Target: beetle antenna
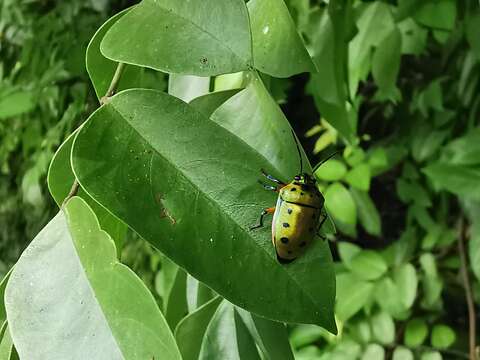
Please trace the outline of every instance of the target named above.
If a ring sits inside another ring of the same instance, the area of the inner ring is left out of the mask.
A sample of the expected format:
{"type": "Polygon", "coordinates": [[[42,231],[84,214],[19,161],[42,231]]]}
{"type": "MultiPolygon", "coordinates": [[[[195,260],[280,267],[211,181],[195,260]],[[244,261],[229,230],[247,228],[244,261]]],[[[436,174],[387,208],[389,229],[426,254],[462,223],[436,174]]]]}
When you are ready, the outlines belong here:
{"type": "Polygon", "coordinates": [[[339,153],[339,151],[336,151],[323,160],[318,164],[314,167],[312,172],[315,173],[315,172],[320,166],[333,157],[339,153]]]}
{"type": "Polygon", "coordinates": [[[291,129],[292,135],[294,139],[296,146],[299,157],[300,166],[300,170],[299,174],[302,174],[303,170],[303,164],[302,155],[301,153],[299,144],[294,132],[293,129],[291,129]]]}

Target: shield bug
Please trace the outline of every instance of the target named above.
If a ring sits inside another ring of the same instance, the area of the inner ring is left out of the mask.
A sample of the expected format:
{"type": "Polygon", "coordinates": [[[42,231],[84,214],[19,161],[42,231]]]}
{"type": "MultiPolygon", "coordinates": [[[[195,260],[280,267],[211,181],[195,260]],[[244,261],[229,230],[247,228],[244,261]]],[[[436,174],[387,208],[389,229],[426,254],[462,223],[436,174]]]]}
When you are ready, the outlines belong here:
{"type": "MultiPolygon", "coordinates": [[[[263,221],[265,216],[269,214],[273,214],[272,226],[272,241],[276,251],[278,261],[283,264],[291,262],[301,255],[316,236],[322,237],[319,232],[328,215],[321,212],[324,206],[324,198],[316,186],[316,180],[314,176],[303,171],[303,163],[299,145],[294,133],[292,131],[300,161],[300,172],[293,179],[290,183],[286,183],[261,170],[261,174],[276,185],[265,184],[259,181],[266,190],[278,192],[278,199],[275,207],[265,208],[261,213],[258,224],[251,227],[251,230],[263,227],[263,221]]],[[[313,170],[312,174],[321,165],[336,154],[335,152],[317,165],[313,170]]]]}

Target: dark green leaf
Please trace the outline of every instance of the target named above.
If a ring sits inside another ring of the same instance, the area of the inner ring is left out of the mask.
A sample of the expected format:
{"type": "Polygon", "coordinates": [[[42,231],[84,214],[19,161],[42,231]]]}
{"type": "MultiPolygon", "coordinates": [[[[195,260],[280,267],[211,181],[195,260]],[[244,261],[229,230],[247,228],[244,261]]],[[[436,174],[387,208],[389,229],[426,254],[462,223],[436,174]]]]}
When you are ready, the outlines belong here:
{"type": "Polygon", "coordinates": [[[250,0],[248,3],[248,9],[250,17],[250,23],[252,34],[254,64],[256,68],[265,73],[277,77],[288,77],[299,73],[316,71],[315,67],[296,29],[293,21],[283,0],[250,0]]]}
{"type": "Polygon", "coordinates": [[[387,269],[387,265],[384,259],[377,252],[370,250],[364,250],[353,256],[350,262],[350,267],[351,271],[361,278],[367,280],[372,280],[376,279],[380,277],[385,273],[387,269]]]}
{"type": "Polygon", "coordinates": [[[41,357],[48,358],[96,358],[100,357],[133,359],[154,357],[180,359],[180,355],[166,322],[158,308],[153,297],[135,274],[116,260],[114,243],[106,233],[101,230],[93,212],[81,198],[75,196],[65,205],[65,215],[62,211],[41,231],[24,252],[13,270],[6,289],[5,302],[12,337],[21,358],[29,359],[41,357]]]}
{"type": "MultiPolygon", "coordinates": [[[[76,138],[73,154],[74,170],[81,184],[92,196],[197,279],[203,282],[220,294],[248,310],[269,318],[291,322],[317,323],[334,332],[332,308],[335,286],[328,244],[316,240],[307,253],[288,266],[279,264],[271,244],[269,229],[253,231],[248,230],[257,220],[260,210],[275,202],[275,195],[263,190],[257,182],[261,175],[259,169],[263,167],[272,172],[275,165],[235,135],[202,115],[180,100],[160,92],[148,90],[129,90],[116,95],[105,105],[95,112],[76,138]],[[219,278],[218,273],[230,274],[219,278]],[[288,296],[293,290],[295,297],[288,296]]],[[[291,134],[288,130],[279,143],[286,152],[285,163],[274,164],[290,170],[277,173],[291,179],[296,172],[296,150],[291,134]]]]}
{"type": "Polygon", "coordinates": [[[383,347],[377,344],[369,344],[366,349],[361,358],[361,360],[384,360],[385,356],[385,351],[383,347]]]}
{"type": "Polygon", "coordinates": [[[416,21],[423,25],[436,29],[452,30],[455,24],[456,12],[456,2],[453,0],[426,0],[421,2],[420,6],[415,10],[414,17],[416,21]]]}
{"type": "Polygon", "coordinates": [[[144,0],[121,18],[108,30],[101,43],[101,51],[108,58],[120,62],[148,67],[165,72],[203,76],[209,76],[245,70],[252,66],[251,41],[247,9],[243,0],[227,0],[220,2],[213,0],[198,0],[186,2],[180,2],[173,0],[144,0]]]}
{"type": "Polygon", "coordinates": [[[474,274],[479,281],[480,279],[480,223],[475,222],[471,228],[471,237],[468,243],[468,253],[471,267],[474,274]]]}
{"type": "Polygon", "coordinates": [[[442,157],[446,163],[454,165],[476,165],[480,164],[480,129],[474,129],[468,132],[465,136],[455,139],[449,143],[443,148],[442,157]]]}
{"type": "Polygon", "coordinates": [[[315,173],[316,177],[322,180],[329,181],[334,181],[342,179],[347,172],[346,166],[343,162],[333,159],[332,159],[318,167],[315,173]]]}
{"type": "Polygon", "coordinates": [[[14,117],[29,112],[34,109],[35,105],[34,94],[30,91],[23,91],[20,90],[4,94],[0,94],[0,119],[4,119],[14,117]]]}
{"type": "Polygon", "coordinates": [[[187,300],[186,293],[186,279],[187,275],[185,271],[181,268],[177,268],[175,279],[172,285],[165,308],[165,317],[169,326],[173,331],[178,323],[188,312],[187,300]]]}
{"type": "Polygon", "coordinates": [[[346,321],[364,307],[369,301],[373,293],[374,287],[372,283],[362,280],[350,273],[345,273],[337,275],[337,300],[335,309],[336,309],[335,313],[339,320],[346,321]],[[355,288],[355,292],[351,290],[355,288]]]}
{"type": "Polygon", "coordinates": [[[375,340],[382,344],[388,344],[392,343],[395,339],[395,326],[394,322],[392,318],[388,313],[384,312],[380,312],[373,315],[370,320],[372,331],[373,336],[375,340]]]}
{"type": "Polygon", "coordinates": [[[381,236],[381,220],[380,215],[375,205],[371,199],[367,192],[361,191],[351,187],[350,192],[355,202],[356,206],[358,210],[358,215],[360,222],[367,232],[368,233],[375,236],[381,236]]]}

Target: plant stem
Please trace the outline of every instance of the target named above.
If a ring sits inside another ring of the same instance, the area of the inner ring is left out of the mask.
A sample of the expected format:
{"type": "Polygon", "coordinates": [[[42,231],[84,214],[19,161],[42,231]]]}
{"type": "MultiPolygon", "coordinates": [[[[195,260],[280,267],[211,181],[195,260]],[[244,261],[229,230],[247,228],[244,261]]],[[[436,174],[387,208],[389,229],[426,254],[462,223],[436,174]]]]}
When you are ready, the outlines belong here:
{"type": "Polygon", "coordinates": [[[461,264],[460,270],[465,289],[465,294],[467,302],[468,309],[469,331],[469,348],[470,360],[476,360],[476,326],[475,322],[476,318],[472,292],[470,284],[465,247],[464,243],[467,236],[466,231],[465,219],[462,218],[460,226],[460,235],[458,238],[458,248],[460,256],[461,264]]]}
{"type": "MultiPolygon", "coordinates": [[[[100,100],[100,106],[106,103],[110,97],[114,95],[117,89],[122,74],[125,67],[125,63],[118,63],[118,64],[106,94],[100,100]]],[[[77,194],[80,186],[78,181],[75,177],[75,179],[69,192],[69,193],[62,203],[62,208],[67,203],[69,199],[70,199],[77,194]]]]}
{"type": "Polygon", "coordinates": [[[110,97],[114,95],[118,86],[122,74],[125,67],[125,63],[118,63],[118,64],[111,82],[109,87],[105,95],[100,100],[100,104],[102,105],[106,103],[110,97]]]}

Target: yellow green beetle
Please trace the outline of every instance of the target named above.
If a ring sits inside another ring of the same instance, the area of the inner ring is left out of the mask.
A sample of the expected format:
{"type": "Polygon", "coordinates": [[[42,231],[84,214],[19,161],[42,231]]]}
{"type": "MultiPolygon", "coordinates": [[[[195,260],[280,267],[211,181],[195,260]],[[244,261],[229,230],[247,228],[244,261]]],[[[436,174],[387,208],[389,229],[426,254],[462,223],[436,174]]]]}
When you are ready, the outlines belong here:
{"type": "MultiPolygon", "coordinates": [[[[266,190],[274,191],[279,193],[277,202],[275,207],[266,208],[262,211],[258,224],[251,227],[251,230],[263,227],[263,219],[268,214],[273,214],[272,227],[272,241],[276,251],[278,261],[283,264],[291,262],[301,255],[312,241],[316,235],[322,237],[319,232],[327,217],[322,211],[324,204],[324,199],[316,185],[316,180],[314,176],[303,172],[302,159],[299,147],[297,142],[297,148],[300,158],[300,173],[294,177],[293,181],[287,184],[266,173],[262,168],[261,172],[266,178],[276,184],[276,186],[269,185],[260,182],[266,190]]],[[[313,171],[334,155],[333,154],[316,166],[313,171]]]]}

